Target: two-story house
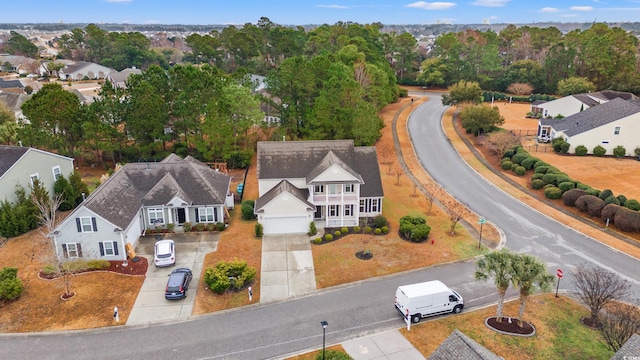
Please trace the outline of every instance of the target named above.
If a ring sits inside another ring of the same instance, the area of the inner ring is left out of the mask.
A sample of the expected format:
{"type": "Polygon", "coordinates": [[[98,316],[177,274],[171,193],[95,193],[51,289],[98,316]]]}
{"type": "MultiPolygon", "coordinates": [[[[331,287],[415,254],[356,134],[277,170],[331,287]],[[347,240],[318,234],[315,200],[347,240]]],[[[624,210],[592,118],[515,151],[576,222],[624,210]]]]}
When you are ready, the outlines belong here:
{"type": "Polygon", "coordinates": [[[28,195],[34,180],[37,179],[46,188],[50,195],[54,195],[54,183],[61,176],[69,177],[74,171],[73,159],[68,157],[33,148],[17,146],[0,145],[0,200],[6,200],[14,203],[17,199],[15,193],[16,187],[19,186],[26,190],[28,195]]]}
{"type": "Polygon", "coordinates": [[[255,204],[255,213],[263,226],[265,234],[280,233],[307,233],[311,221],[315,221],[318,227],[346,227],[358,225],[361,219],[372,218],[382,213],[383,191],[375,147],[356,147],[352,140],[323,141],[259,142],[257,148],[259,197],[255,204]]]}
{"type": "Polygon", "coordinates": [[[171,223],[176,231],[188,222],[195,226],[199,223],[212,224],[225,221],[227,205],[233,202],[233,195],[229,193],[230,177],[189,156],[183,159],[176,155],[172,154],[160,162],[140,163],[128,163],[110,177],[64,220],[55,229],[53,236],[58,258],[74,258],[120,260],[126,259],[125,245],[129,243],[134,247],[140,236],[150,229],[167,229],[171,223]]]}

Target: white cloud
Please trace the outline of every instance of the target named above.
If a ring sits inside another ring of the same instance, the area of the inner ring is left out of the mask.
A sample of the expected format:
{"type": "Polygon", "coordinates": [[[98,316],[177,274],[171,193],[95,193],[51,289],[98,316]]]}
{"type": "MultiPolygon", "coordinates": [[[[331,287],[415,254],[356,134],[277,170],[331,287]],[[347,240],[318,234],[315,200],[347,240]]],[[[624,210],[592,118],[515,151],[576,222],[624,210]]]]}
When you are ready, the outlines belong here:
{"type": "Polygon", "coordinates": [[[347,6],[334,4],[332,5],[316,5],[316,7],[324,8],[335,9],[349,9],[349,7],[347,6]]]}
{"type": "Polygon", "coordinates": [[[472,1],[472,5],[488,7],[502,7],[506,6],[507,3],[511,1],[512,0],[477,0],[473,2],[472,1]]]}
{"type": "Polygon", "coordinates": [[[593,11],[594,9],[593,7],[589,6],[574,6],[570,7],[570,10],[577,11],[593,11]]]}
{"type": "Polygon", "coordinates": [[[556,8],[550,7],[545,7],[543,8],[542,8],[538,11],[545,13],[552,13],[559,12],[560,10],[556,8]]]}
{"type": "Polygon", "coordinates": [[[425,9],[426,10],[444,10],[452,8],[458,5],[456,3],[448,2],[430,2],[432,3],[421,1],[405,5],[405,7],[425,9]]]}

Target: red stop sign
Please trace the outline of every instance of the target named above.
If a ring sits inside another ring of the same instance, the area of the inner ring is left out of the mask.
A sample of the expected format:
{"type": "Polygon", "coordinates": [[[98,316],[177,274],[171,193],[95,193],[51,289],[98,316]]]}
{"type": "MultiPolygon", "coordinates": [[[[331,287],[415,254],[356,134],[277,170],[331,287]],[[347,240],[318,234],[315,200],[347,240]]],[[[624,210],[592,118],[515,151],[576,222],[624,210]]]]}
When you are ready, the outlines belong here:
{"type": "Polygon", "coordinates": [[[557,269],[556,274],[558,278],[562,278],[563,277],[563,273],[561,269],[557,269]]]}

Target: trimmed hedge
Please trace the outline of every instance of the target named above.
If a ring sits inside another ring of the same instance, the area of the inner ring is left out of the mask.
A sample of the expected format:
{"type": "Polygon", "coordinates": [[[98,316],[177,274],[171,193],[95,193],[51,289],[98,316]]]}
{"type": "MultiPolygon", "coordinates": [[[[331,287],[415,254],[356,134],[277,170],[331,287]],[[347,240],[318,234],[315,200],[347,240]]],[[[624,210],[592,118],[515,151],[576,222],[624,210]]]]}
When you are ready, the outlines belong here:
{"type": "Polygon", "coordinates": [[[602,190],[598,196],[600,199],[604,200],[611,196],[613,196],[613,192],[609,189],[604,189],[606,190],[602,190]]]}
{"type": "Polygon", "coordinates": [[[544,190],[545,197],[549,198],[550,199],[560,199],[562,195],[562,191],[560,188],[556,187],[549,187],[544,190]]]}
{"type": "Polygon", "coordinates": [[[541,189],[545,186],[544,182],[540,179],[534,179],[533,181],[532,179],[531,185],[533,189],[537,190],[541,189]]]}
{"type": "Polygon", "coordinates": [[[601,212],[605,205],[603,200],[596,196],[590,195],[583,195],[577,199],[575,203],[577,208],[581,211],[586,212],[591,216],[598,217],[600,216],[601,212]]]}
{"type": "Polygon", "coordinates": [[[522,166],[518,166],[512,171],[518,176],[524,176],[526,172],[526,169],[522,166]]]}
{"type": "Polygon", "coordinates": [[[541,179],[544,175],[545,174],[538,173],[534,173],[531,178],[532,180],[541,179]]]}
{"type": "Polygon", "coordinates": [[[623,207],[617,211],[614,217],[614,221],[616,228],[622,231],[640,231],[640,212],[631,210],[623,207]]]}
{"type": "Polygon", "coordinates": [[[567,190],[567,191],[562,194],[562,199],[564,204],[567,206],[575,207],[576,205],[576,200],[580,197],[584,195],[586,195],[586,191],[581,189],[574,188],[574,189],[567,190]]]}
{"type": "Polygon", "coordinates": [[[609,219],[610,223],[614,222],[615,215],[618,210],[623,208],[624,207],[614,204],[607,204],[602,210],[601,215],[601,219],[605,224],[609,219]]]}
{"type": "Polygon", "coordinates": [[[521,165],[522,161],[523,161],[528,158],[530,158],[529,154],[525,153],[517,153],[511,157],[511,161],[516,164],[521,165]]]}
{"type": "Polygon", "coordinates": [[[511,161],[507,160],[508,161],[503,161],[501,164],[502,169],[505,170],[510,170],[512,166],[513,163],[511,161]]]}
{"type": "Polygon", "coordinates": [[[526,170],[530,170],[534,168],[534,165],[540,160],[534,157],[528,157],[521,162],[521,166],[523,166],[526,170]]]}
{"type": "Polygon", "coordinates": [[[588,188],[587,190],[586,188],[587,194],[592,195],[598,197],[599,193],[600,195],[600,190],[595,189],[591,188],[588,188]]]}
{"type": "Polygon", "coordinates": [[[542,181],[546,184],[555,184],[556,178],[556,174],[551,174],[547,173],[542,177],[542,181]]]}
{"type": "Polygon", "coordinates": [[[603,157],[606,153],[606,149],[600,145],[596,145],[598,146],[594,147],[593,152],[594,155],[599,157],[603,157]]]}
{"type": "Polygon", "coordinates": [[[625,156],[626,156],[626,149],[621,145],[617,145],[613,150],[613,155],[617,158],[621,158],[625,156]]]}
{"type": "Polygon", "coordinates": [[[620,203],[616,196],[611,195],[605,199],[604,200],[605,205],[611,204],[620,205],[620,203]]]}
{"type": "Polygon", "coordinates": [[[542,165],[538,166],[534,166],[535,171],[533,172],[537,173],[546,174],[546,173],[550,167],[548,166],[550,165],[542,165]]]}
{"type": "Polygon", "coordinates": [[[624,203],[624,207],[636,211],[640,211],[640,202],[634,199],[629,199],[624,203]]]}
{"type": "Polygon", "coordinates": [[[534,165],[534,169],[536,169],[541,166],[549,166],[549,164],[542,160],[538,160],[534,165]]]}
{"type": "MultiPolygon", "coordinates": [[[[431,229],[426,223],[426,219],[420,217],[407,215],[400,218],[400,227],[399,232],[402,237],[409,240],[413,242],[419,242],[427,239],[431,229]]],[[[375,231],[381,231],[380,229],[376,228],[375,231]]]]}
{"type": "Polygon", "coordinates": [[[587,155],[588,151],[588,149],[583,145],[578,145],[575,149],[575,155],[579,156],[583,156],[587,155]]]}
{"type": "Polygon", "coordinates": [[[620,205],[625,205],[623,204],[627,201],[627,197],[625,195],[621,194],[617,196],[617,198],[619,202],[620,205]]]}
{"type": "Polygon", "coordinates": [[[571,181],[569,181],[559,182],[558,186],[561,190],[563,193],[567,191],[575,188],[575,183],[571,181]]]}

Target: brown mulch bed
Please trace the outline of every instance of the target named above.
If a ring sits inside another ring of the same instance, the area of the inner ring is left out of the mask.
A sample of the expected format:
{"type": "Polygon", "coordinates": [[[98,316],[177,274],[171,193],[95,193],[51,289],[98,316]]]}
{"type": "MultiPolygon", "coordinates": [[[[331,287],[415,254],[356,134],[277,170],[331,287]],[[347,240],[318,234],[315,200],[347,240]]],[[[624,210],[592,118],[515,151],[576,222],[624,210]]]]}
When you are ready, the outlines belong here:
{"type": "MultiPolygon", "coordinates": [[[[146,258],[142,257],[135,257],[137,261],[129,260],[127,266],[123,266],[123,261],[109,261],[110,266],[106,268],[98,270],[87,270],[79,273],[85,273],[97,271],[107,272],[111,272],[119,274],[137,276],[145,276],[148,266],[148,262],[146,258]]],[[[41,270],[38,275],[41,278],[50,280],[55,278],[55,275],[51,274],[46,274],[41,270]]]]}
{"type": "Polygon", "coordinates": [[[501,322],[497,322],[497,317],[493,316],[495,317],[490,317],[485,320],[486,325],[493,330],[503,333],[511,335],[522,336],[531,336],[535,334],[535,329],[533,325],[523,320],[523,327],[519,327],[517,319],[508,317],[503,317],[501,322]]]}

